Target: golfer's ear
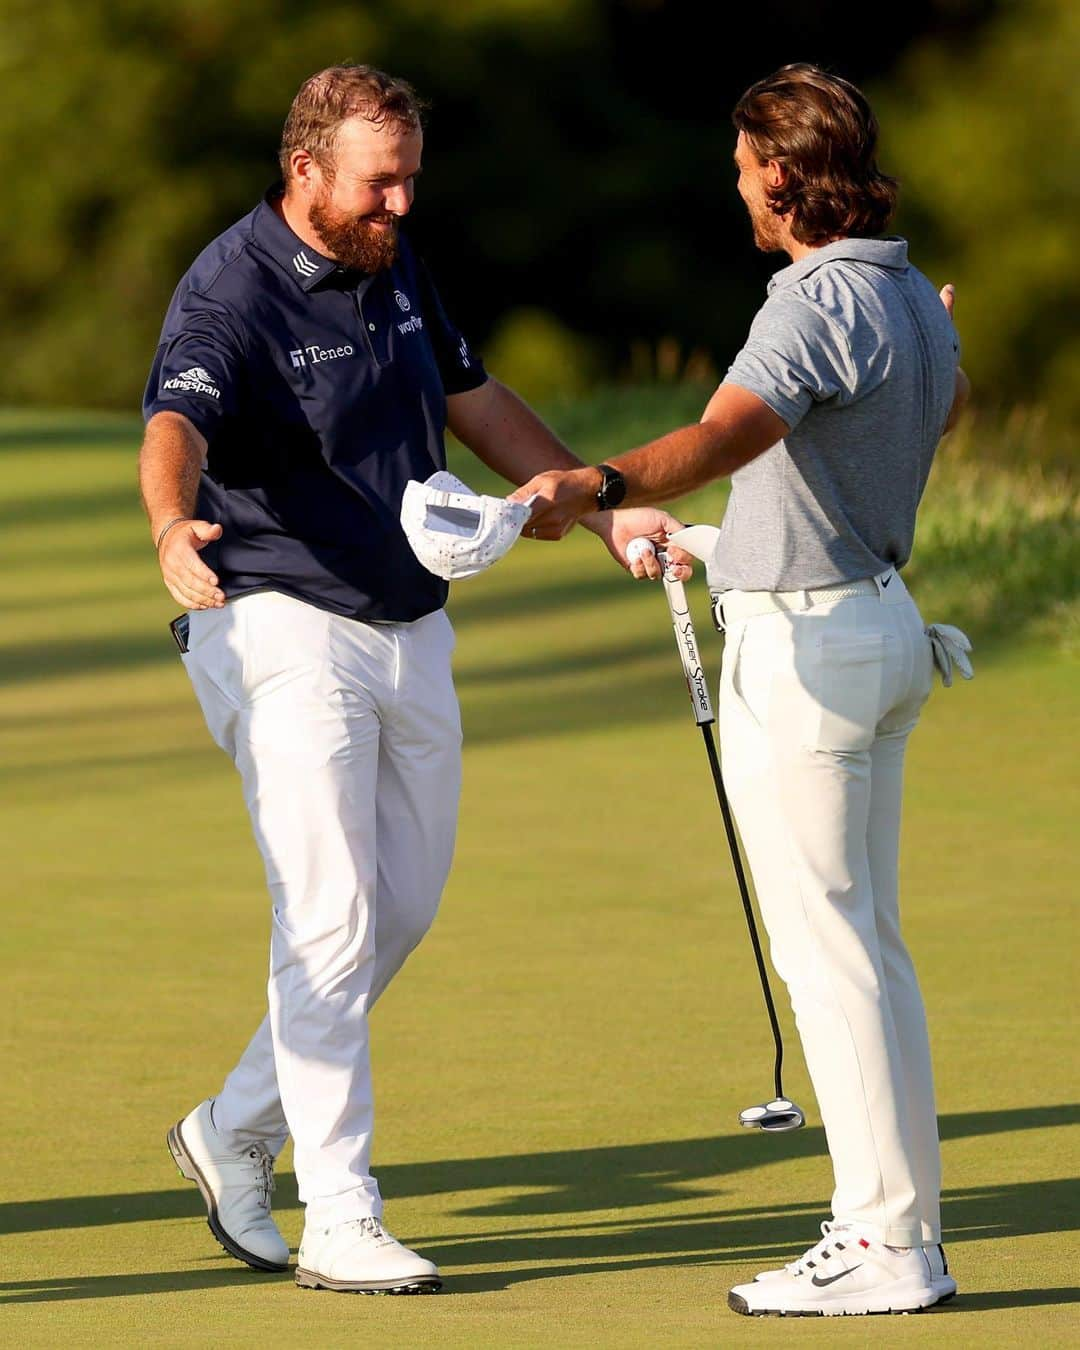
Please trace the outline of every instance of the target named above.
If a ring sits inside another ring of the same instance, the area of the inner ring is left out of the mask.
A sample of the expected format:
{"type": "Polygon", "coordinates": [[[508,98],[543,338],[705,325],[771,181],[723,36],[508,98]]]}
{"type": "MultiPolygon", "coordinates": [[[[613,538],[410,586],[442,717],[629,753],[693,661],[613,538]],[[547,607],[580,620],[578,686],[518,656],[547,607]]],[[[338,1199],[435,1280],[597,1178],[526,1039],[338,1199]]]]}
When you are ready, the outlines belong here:
{"type": "Polygon", "coordinates": [[[781,187],[787,179],[787,170],[778,160],[768,160],[766,166],[766,182],[768,187],[774,189],[781,187]]]}
{"type": "Polygon", "coordinates": [[[312,186],[314,171],[316,167],[315,162],[310,153],[304,149],[297,149],[292,152],[289,159],[290,177],[289,182],[297,187],[302,189],[312,186]]]}

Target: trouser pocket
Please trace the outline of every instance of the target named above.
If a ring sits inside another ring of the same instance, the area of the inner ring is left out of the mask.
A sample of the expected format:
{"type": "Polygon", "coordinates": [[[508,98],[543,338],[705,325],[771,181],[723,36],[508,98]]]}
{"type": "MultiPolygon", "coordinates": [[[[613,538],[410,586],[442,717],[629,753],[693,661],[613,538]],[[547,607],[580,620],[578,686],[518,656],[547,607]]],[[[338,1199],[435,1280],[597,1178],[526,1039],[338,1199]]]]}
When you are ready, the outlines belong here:
{"type": "Polygon", "coordinates": [[[885,676],[892,638],[884,633],[832,635],[824,631],[816,641],[797,652],[796,673],[806,702],[800,720],[800,741],[809,748],[841,752],[865,751],[873,744],[885,700],[885,676]]]}

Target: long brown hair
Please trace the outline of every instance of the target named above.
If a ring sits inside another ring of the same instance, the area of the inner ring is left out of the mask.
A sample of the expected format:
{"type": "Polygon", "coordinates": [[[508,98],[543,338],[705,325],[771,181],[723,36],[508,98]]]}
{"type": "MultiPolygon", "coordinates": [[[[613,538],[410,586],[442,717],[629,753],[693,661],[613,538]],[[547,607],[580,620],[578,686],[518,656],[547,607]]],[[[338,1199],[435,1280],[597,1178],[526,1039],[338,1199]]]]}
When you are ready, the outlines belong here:
{"type": "Polygon", "coordinates": [[[762,164],[775,159],[786,171],[784,184],[768,192],[769,205],[779,216],[794,212],[792,234],[798,242],[813,246],[837,237],[866,237],[884,232],[895,210],[899,186],[896,180],[880,172],[875,161],[878,125],[867,99],[854,85],[811,64],[790,64],[751,86],[735,105],[732,120],[762,164]]]}

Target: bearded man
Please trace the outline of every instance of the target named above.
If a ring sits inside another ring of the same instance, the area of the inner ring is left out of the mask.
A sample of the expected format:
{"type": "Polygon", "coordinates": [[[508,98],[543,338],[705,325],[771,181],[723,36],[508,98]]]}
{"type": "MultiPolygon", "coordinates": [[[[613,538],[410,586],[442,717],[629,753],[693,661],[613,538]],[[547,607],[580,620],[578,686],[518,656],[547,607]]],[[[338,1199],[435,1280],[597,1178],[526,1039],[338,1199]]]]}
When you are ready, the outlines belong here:
{"type": "MultiPolygon", "coordinates": [[[[188,613],[173,628],[211,733],[239,769],[273,904],[267,1015],[218,1095],[201,1103],[168,1132],[172,1156],[205,1197],[211,1230],[230,1254],[258,1269],[285,1270],[290,1251],[270,1215],[273,1161],[290,1133],[305,1222],[296,1278],[302,1286],[350,1292],[429,1292],[441,1285],[435,1265],[398,1243],[381,1224],[382,1201],[369,1167],[373,1116],[367,1014],[433,921],[452,855],[460,780],[460,720],[449,667],[454,636],[444,611],[448,586],[418,564],[398,521],[405,484],[445,468],[444,427],[511,483],[580,463],[514,393],[489,376],[443,308],[431,279],[398,227],[412,203],[424,145],[419,104],[409,85],[369,67],[341,66],[318,72],[300,88],[285,124],[280,160],[284,183],[204,250],[181,281],[170,305],[146,393],[140,484],[166,587],[188,613]]],[[[621,521],[624,537],[662,530],[671,517],[649,510],[621,521]]],[[[616,529],[611,512],[587,523],[610,543],[616,529]]]]}

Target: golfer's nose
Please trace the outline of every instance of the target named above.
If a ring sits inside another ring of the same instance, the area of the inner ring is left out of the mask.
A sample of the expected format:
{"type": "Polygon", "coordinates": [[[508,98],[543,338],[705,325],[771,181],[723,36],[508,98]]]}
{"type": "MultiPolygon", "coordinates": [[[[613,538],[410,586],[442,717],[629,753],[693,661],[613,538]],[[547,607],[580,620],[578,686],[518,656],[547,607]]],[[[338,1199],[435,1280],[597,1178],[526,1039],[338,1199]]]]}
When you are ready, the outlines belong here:
{"type": "Polygon", "coordinates": [[[409,212],[412,201],[412,194],[404,184],[398,184],[386,190],[384,197],[384,208],[387,212],[396,216],[404,216],[409,212]]]}

